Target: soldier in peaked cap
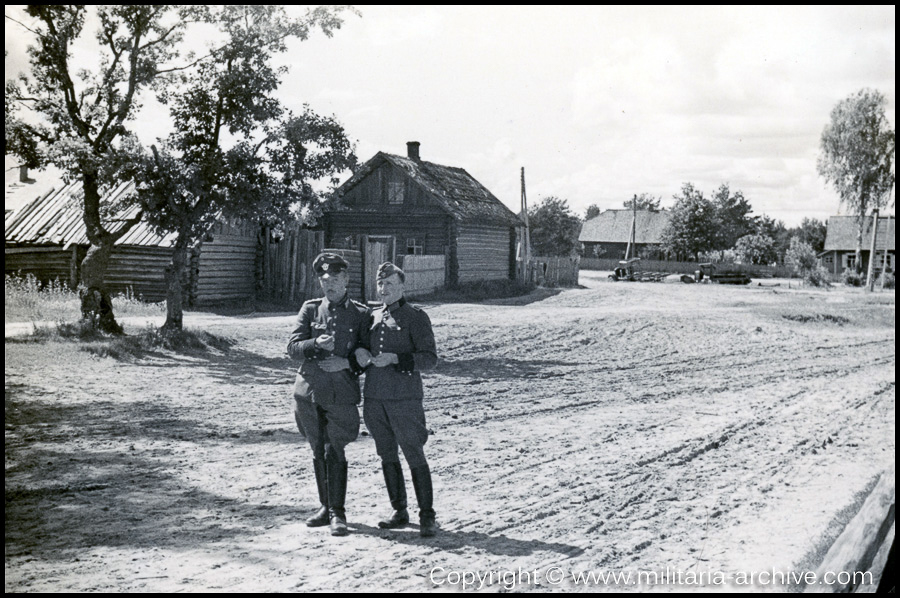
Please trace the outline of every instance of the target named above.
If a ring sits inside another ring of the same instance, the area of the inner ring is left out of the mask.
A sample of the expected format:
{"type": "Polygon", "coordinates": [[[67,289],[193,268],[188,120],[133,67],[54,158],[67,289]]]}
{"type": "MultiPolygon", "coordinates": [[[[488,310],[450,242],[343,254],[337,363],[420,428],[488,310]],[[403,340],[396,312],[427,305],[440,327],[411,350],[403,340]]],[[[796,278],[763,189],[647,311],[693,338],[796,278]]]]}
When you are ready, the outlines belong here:
{"type": "Polygon", "coordinates": [[[364,347],[356,350],[357,360],[361,366],[367,367],[364,391],[365,400],[363,412],[366,426],[374,438],[393,512],[389,518],[379,523],[379,527],[386,529],[399,528],[409,523],[406,489],[398,451],[399,446],[408,464],[419,508],[420,536],[427,537],[435,535],[436,528],[431,474],[423,449],[428,437],[423,406],[423,389],[421,372],[433,368],[437,360],[435,341],[430,320],[425,312],[407,303],[404,297],[405,273],[388,261],[379,267],[377,275],[377,292],[385,305],[373,312],[364,342],[364,347]]]}
{"type": "Polygon", "coordinates": [[[349,279],[348,264],[341,256],[331,253],[321,253],[312,263],[325,297],[306,301],[301,308],[287,348],[290,357],[301,361],[294,389],[295,417],[298,426],[308,440],[313,452],[313,464],[321,508],[305,523],[311,527],[330,525],[331,535],[347,535],[345,503],[348,466],[344,451],[345,446],[357,438],[359,430],[358,404],[360,400],[359,377],[363,370],[357,361],[354,352],[362,344],[363,336],[368,330],[369,311],[366,306],[351,300],[346,292],[349,279]]]}

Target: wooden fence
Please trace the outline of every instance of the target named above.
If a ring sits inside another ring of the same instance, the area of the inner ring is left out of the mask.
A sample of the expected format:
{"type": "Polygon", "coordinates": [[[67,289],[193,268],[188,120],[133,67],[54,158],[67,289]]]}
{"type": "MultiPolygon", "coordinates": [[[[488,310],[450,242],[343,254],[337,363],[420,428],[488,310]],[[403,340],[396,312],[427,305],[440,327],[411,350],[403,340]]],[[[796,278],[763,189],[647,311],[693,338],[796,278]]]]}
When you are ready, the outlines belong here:
{"type": "MultiPolygon", "coordinates": [[[[727,263],[712,264],[718,269],[743,272],[755,278],[790,278],[796,276],[789,266],[769,266],[727,263]]],[[[684,262],[657,260],[640,260],[640,269],[647,271],[666,272],[688,274],[692,274],[700,268],[698,262],[684,262]]],[[[591,258],[581,258],[580,268],[586,270],[592,270],[611,271],[618,267],[619,259],[591,258]]]]}
{"type": "Polygon", "coordinates": [[[405,255],[400,263],[405,275],[405,295],[410,297],[428,294],[444,286],[445,282],[445,255],[405,255]]]}
{"type": "Polygon", "coordinates": [[[536,257],[532,259],[532,270],[535,282],[542,285],[569,287],[577,286],[579,274],[580,259],[577,255],[572,257],[536,257]]]}
{"type": "Polygon", "coordinates": [[[278,303],[290,303],[299,306],[303,301],[321,294],[317,279],[311,267],[311,261],[324,248],[324,233],[320,231],[313,231],[295,226],[284,232],[283,236],[277,236],[269,229],[263,229],[258,249],[257,282],[258,298],[278,303]]]}

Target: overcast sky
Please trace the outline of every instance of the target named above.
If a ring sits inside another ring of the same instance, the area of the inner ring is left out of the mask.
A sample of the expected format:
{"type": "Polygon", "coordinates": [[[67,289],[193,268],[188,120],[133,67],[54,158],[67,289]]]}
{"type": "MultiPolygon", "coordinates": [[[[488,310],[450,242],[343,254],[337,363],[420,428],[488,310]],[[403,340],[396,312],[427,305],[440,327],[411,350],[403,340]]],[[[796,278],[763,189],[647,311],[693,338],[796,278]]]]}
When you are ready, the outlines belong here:
{"type": "MultiPolygon", "coordinates": [[[[687,181],[709,194],[723,182],[743,191],[755,210],[796,226],[804,216],[822,219],[839,212],[837,196],[817,174],[815,164],[821,133],[836,102],[867,86],[886,95],[889,122],[895,127],[895,7],[694,8],[422,7],[359,6],[362,16],[347,15],[347,24],[330,39],[319,33],[306,42],[292,44],[286,61],[292,68],[281,89],[282,97],[298,111],[304,102],[320,113],[337,115],[357,144],[359,157],[365,161],[378,151],[405,154],[407,140],[420,141],[422,159],[466,169],[514,211],[518,211],[520,167],[525,167],[529,203],[548,195],[563,197],[580,216],[589,204],[615,209],[637,192],[662,196],[664,207],[687,181]]],[[[7,79],[26,67],[22,51],[27,39],[18,26],[6,20],[7,79]]],[[[159,119],[150,116],[141,123],[141,135],[148,142],[159,132],[159,119]]],[[[7,16],[21,14],[7,6],[7,16]]]]}

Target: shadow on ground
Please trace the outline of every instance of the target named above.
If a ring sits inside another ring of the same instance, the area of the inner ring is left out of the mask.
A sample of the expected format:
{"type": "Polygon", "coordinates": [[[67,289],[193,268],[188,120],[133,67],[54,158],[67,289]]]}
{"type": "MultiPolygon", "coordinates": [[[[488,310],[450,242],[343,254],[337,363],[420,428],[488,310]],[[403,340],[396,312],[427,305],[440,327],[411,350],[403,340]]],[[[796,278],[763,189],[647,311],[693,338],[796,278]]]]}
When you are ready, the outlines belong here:
{"type": "Polygon", "coordinates": [[[385,530],[352,521],[347,524],[351,532],[374,536],[409,545],[425,545],[448,551],[471,547],[499,556],[525,556],[543,552],[554,552],[572,557],[578,556],[584,552],[582,548],[566,544],[554,543],[537,540],[521,540],[507,537],[501,534],[494,535],[480,532],[456,531],[442,528],[434,538],[420,538],[417,524],[412,524],[405,530],[385,530]]]}

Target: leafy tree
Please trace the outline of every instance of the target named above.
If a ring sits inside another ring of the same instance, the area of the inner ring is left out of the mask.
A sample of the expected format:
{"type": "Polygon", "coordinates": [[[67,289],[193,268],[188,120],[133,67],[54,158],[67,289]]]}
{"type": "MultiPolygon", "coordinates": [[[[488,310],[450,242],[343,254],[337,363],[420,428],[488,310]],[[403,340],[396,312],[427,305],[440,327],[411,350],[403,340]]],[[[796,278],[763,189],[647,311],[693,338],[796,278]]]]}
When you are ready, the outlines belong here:
{"type": "Polygon", "coordinates": [[[797,274],[813,286],[829,286],[829,278],[827,272],[818,260],[816,250],[809,244],[803,241],[798,237],[792,237],[790,241],[790,245],[785,257],[785,263],[792,267],[797,274]]]}
{"type": "Polygon", "coordinates": [[[530,229],[530,241],[536,256],[568,256],[574,254],[579,245],[578,238],[580,231],[581,222],[578,216],[571,211],[566,200],[551,196],[542,199],[539,204],[529,209],[528,214],[530,229]]]}
{"type": "Polygon", "coordinates": [[[624,202],[623,206],[628,209],[646,210],[654,212],[660,211],[661,197],[656,197],[647,193],[642,193],[639,195],[634,195],[633,198],[624,202]]]}
{"type": "Polygon", "coordinates": [[[792,234],[782,221],[774,219],[766,215],[762,215],[754,218],[753,223],[753,228],[756,234],[767,236],[773,240],[773,248],[778,262],[784,262],[786,252],[789,247],[790,241],[792,234]]]}
{"type": "Polygon", "coordinates": [[[817,254],[822,252],[824,249],[827,231],[827,227],[825,223],[815,218],[804,218],[800,226],[790,230],[791,236],[798,238],[802,242],[808,244],[817,254]]]}
{"type": "Polygon", "coordinates": [[[302,115],[289,114],[273,96],[283,71],[271,65],[271,55],[285,51],[287,38],[305,39],[313,27],[321,27],[328,36],[340,23],[332,10],[312,11],[300,20],[288,18],[282,6],[230,5],[211,10],[207,18],[218,26],[229,43],[210,52],[210,58],[200,63],[194,72],[181,74],[160,97],[169,106],[175,130],[160,147],[147,152],[130,175],[139,183],[135,199],[160,235],[176,233],[171,265],[167,268],[167,318],[164,328],[181,330],[183,315],[182,286],[190,247],[201,240],[219,218],[239,218],[274,225],[285,221],[301,205],[314,216],[325,193],[314,189],[312,182],[328,178],[332,188],[338,184],[338,174],[357,165],[352,145],[336,119],[317,115],[306,106],[302,115]]]}
{"type": "Polygon", "coordinates": [[[93,59],[94,69],[74,69],[73,64],[79,62],[75,45],[82,37],[87,10],[84,5],[28,5],[24,11],[37,22],[32,31],[35,43],[28,50],[30,57],[30,73],[21,79],[23,88],[7,83],[6,152],[15,154],[33,168],[52,163],[65,172],[69,180],[77,180],[82,184],[83,216],[90,247],[81,265],[81,303],[83,319],[107,332],[122,332],[112,313],[112,304],[103,280],[114,243],[140,222],[141,212],[127,220],[111,220],[116,207],[101,205],[102,189],[116,181],[115,167],[128,159],[118,142],[127,136],[142,91],[166,84],[167,65],[177,58],[185,26],[196,18],[199,8],[162,5],[121,5],[97,7],[99,58],[93,59]],[[19,119],[15,111],[22,105],[31,112],[31,118],[19,119]]]}
{"type": "Polygon", "coordinates": [[[863,89],[838,103],[832,111],[830,123],[826,125],[821,138],[821,151],[817,163],[818,173],[837,190],[841,203],[855,214],[857,223],[856,269],[861,272],[863,232],[866,217],[872,210],[884,207],[889,200],[894,184],[895,131],[890,128],[885,112],[886,99],[879,91],[863,89]]]}
{"type": "Polygon", "coordinates": [[[752,211],[752,207],[740,191],[731,192],[728,184],[722,184],[714,193],[712,199],[717,211],[717,234],[716,248],[724,250],[734,248],[738,240],[754,231],[754,221],[749,215],[752,211]]]}
{"type": "Polygon", "coordinates": [[[671,210],[671,219],[662,234],[662,245],[669,253],[677,255],[689,255],[697,259],[700,253],[714,249],[717,243],[717,212],[715,204],[705,196],[690,183],[685,183],[682,187],[681,195],[674,195],[675,204],[671,210]]]}
{"type": "Polygon", "coordinates": [[[735,245],[734,250],[743,262],[757,265],[762,264],[769,264],[777,259],[774,246],[774,242],[771,237],[757,233],[751,233],[741,237],[735,245]]]}
{"type": "Polygon", "coordinates": [[[599,215],[602,212],[597,204],[592,204],[587,208],[585,216],[585,220],[589,220],[599,215]]]}

